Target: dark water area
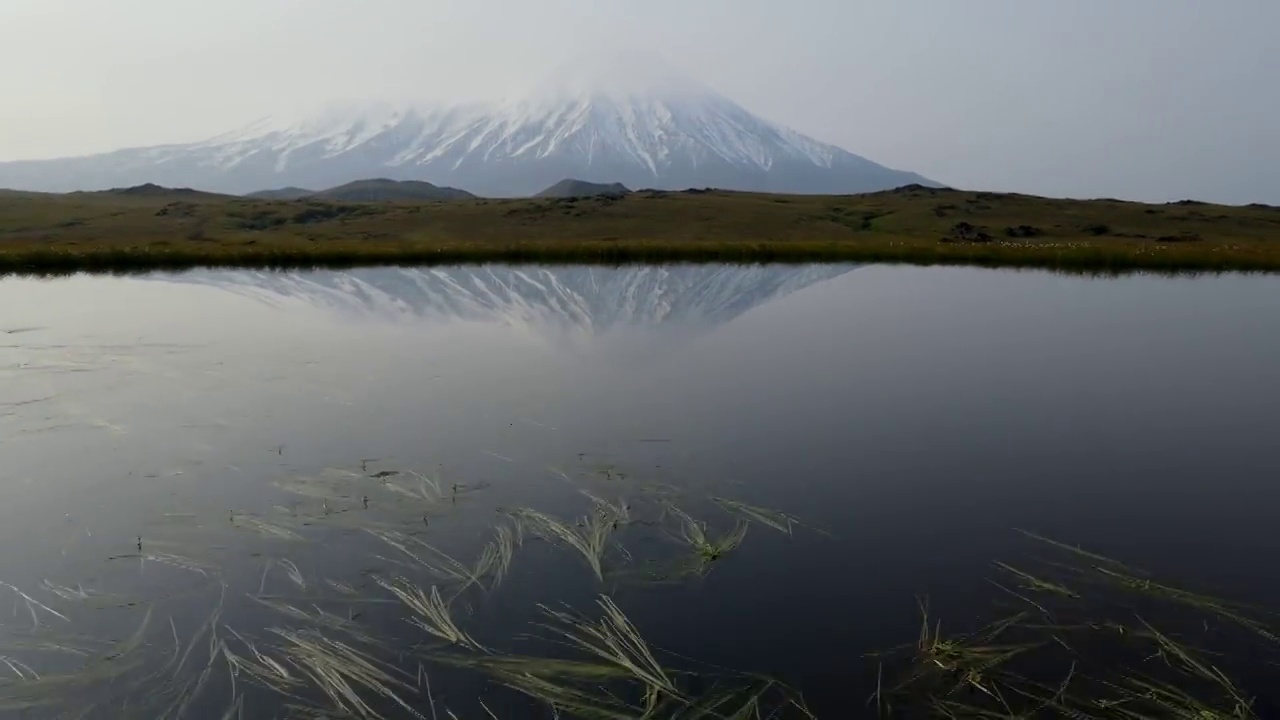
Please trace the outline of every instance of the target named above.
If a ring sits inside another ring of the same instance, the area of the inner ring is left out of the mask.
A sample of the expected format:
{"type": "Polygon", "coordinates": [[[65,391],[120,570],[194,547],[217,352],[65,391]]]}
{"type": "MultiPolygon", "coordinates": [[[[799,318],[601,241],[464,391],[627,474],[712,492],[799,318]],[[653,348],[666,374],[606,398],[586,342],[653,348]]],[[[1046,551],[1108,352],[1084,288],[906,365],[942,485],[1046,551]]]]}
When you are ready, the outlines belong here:
{"type": "MultiPolygon", "coordinates": [[[[713,695],[750,673],[777,678],[818,718],[874,716],[880,650],[918,644],[923,600],[944,630],[973,631],[1017,605],[1061,619],[1050,592],[993,564],[1031,568],[1059,549],[1016,532],[1020,528],[1120,560],[1171,587],[1280,609],[1280,534],[1273,532],[1280,472],[1280,277],[1261,276],[1088,278],[1031,271],[848,266],[486,267],[308,272],[198,271],[168,276],[0,279],[0,717],[143,717],[553,717],[550,707],[504,686],[503,677],[439,658],[584,657],[565,646],[549,609],[600,618],[602,593],[617,604],[690,698],[713,695]],[[288,655],[286,634],[319,630],[385,661],[409,707],[364,688],[346,715],[299,708],[333,705],[288,655]],[[472,569],[499,526],[523,531],[504,577],[472,583],[418,562],[438,549],[472,569]],[[411,622],[415,614],[390,588],[439,586],[456,622],[484,651],[444,642],[411,622]],[[522,509],[531,508],[585,534],[600,516],[613,526],[598,579],[583,554],[547,537],[522,509]],[[272,691],[222,651],[252,659],[256,648],[289,670],[288,692],[272,691]],[[741,544],[700,563],[681,512],[717,539],[745,527],[741,544]],[[627,507],[629,518],[606,515],[593,497],[627,507]],[[328,622],[292,616],[280,605],[327,614],[328,622]]],[[[1242,662],[1263,718],[1271,665],[1242,662]]],[[[1235,622],[1220,612],[1204,622],[1204,631],[1235,622]]],[[[795,703],[772,716],[805,718],[795,703]]]]}

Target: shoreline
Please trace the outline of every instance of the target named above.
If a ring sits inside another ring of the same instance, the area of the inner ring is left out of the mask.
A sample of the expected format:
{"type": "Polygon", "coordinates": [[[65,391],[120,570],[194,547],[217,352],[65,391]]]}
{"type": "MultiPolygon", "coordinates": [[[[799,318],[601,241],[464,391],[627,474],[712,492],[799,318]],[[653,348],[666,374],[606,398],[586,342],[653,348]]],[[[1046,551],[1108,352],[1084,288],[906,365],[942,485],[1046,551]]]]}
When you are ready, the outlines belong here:
{"type": "Polygon", "coordinates": [[[1092,274],[1117,274],[1156,272],[1175,274],[1226,273],[1280,274],[1280,258],[1224,251],[1208,257],[1198,253],[1136,253],[1104,247],[1088,247],[1062,251],[1029,251],[1019,248],[1009,251],[980,247],[938,252],[916,246],[799,248],[781,245],[734,248],[688,248],[622,244],[606,248],[561,247],[471,248],[440,248],[422,247],[366,249],[353,252],[341,249],[302,251],[265,247],[251,252],[217,253],[158,250],[146,246],[93,249],[70,252],[59,250],[0,251],[0,276],[64,275],[80,273],[132,274],[202,269],[333,270],[367,267],[427,267],[490,264],[615,266],[637,264],[771,264],[860,263],[924,267],[937,266],[1037,270],[1092,274]]]}
{"type": "Polygon", "coordinates": [[[840,196],[801,196],[711,191],[677,192],[643,191],[622,196],[398,203],[360,203],[311,200],[267,201],[170,190],[139,197],[108,192],[59,195],[0,193],[0,275],[175,270],[202,267],[291,268],[498,263],[556,264],[849,262],[1025,268],[1089,272],[1165,271],[1280,272],[1280,208],[1265,206],[1222,206],[1188,202],[1154,205],[1108,200],[1059,200],[1028,196],[913,187],[886,192],[840,196]]]}

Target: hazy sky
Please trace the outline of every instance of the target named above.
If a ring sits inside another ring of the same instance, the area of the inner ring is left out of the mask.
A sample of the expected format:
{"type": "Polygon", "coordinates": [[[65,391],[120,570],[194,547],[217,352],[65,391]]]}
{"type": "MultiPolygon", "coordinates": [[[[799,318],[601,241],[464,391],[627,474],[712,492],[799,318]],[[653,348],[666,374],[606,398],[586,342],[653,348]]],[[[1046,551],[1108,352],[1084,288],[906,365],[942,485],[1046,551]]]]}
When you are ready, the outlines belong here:
{"type": "Polygon", "coordinates": [[[498,97],[527,88],[566,55],[591,47],[625,44],[655,52],[754,112],[882,163],[958,186],[1053,195],[1280,202],[1280,0],[585,0],[0,0],[0,160],[79,154],[123,147],[202,139],[276,111],[323,100],[367,97],[460,99],[498,97]]]}

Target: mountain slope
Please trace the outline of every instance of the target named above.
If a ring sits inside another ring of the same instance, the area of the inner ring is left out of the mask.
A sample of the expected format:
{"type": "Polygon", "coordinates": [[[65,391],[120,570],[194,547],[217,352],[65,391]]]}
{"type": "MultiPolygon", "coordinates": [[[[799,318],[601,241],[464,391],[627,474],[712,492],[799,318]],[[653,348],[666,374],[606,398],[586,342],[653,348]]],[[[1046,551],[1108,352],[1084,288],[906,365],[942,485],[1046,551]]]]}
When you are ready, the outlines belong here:
{"type": "Polygon", "coordinates": [[[589,182],[664,189],[699,187],[816,194],[864,192],[929,181],[915,174],[894,170],[762,119],[711,90],[662,68],[637,76],[633,67],[625,73],[590,66],[584,75],[578,67],[557,75],[526,97],[508,103],[417,106],[374,104],[335,106],[301,120],[266,120],[203,142],[124,150],[82,158],[0,163],[0,187],[60,191],[153,183],[240,194],[281,186],[328,187],[370,177],[424,181],[489,196],[530,196],[567,177],[589,182]]]}

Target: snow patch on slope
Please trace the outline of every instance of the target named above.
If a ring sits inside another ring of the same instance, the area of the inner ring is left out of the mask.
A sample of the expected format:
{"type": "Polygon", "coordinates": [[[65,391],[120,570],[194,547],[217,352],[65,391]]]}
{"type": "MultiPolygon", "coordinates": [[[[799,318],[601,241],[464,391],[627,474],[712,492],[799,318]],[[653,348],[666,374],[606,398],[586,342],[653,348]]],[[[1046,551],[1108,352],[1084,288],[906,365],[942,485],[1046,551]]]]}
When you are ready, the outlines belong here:
{"type": "Polygon", "coordinates": [[[778,192],[863,192],[928,180],[887,168],[758,117],[700,83],[676,73],[658,59],[623,56],[610,62],[577,61],[568,64],[529,94],[503,103],[427,104],[350,102],[323,107],[316,112],[268,117],[203,142],[124,150],[103,155],[40,163],[0,164],[0,184],[35,190],[99,189],[147,182],[237,193],[287,185],[330,186],[373,177],[423,180],[493,196],[531,195],[566,177],[666,189],[708,186],[778,192]]]}
{"type": "Polygon", "coordinates": [[[781,159],[801,160],[826,168],[841,151],[756,117],[707,87],[676,72],[651,55],[622,54],[607,62],[574,61],[566,64],[527,96],[501,104],[431,105],[398,105],[390,103],[348,103],[331,105],[307,117],[266,117],[238,130],[180,149],[205,151],[207,164],[227,170],[262,152],[272,155],[277,172],[287,169],[293,154],[307,148],[317,149],[320,157],[331,158],[357,151],[369,144],[396,140],[396,150],[385,164],[391,167],[424,165],[446,156],[471,155],[487,162],[581,154],[589,166],[597,157],[624,158],[656,175],[676,157],[691,157],[693,164],[712,157],[734,165],[768,170],[781,159]]]}

